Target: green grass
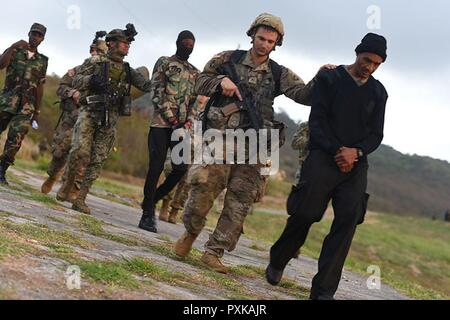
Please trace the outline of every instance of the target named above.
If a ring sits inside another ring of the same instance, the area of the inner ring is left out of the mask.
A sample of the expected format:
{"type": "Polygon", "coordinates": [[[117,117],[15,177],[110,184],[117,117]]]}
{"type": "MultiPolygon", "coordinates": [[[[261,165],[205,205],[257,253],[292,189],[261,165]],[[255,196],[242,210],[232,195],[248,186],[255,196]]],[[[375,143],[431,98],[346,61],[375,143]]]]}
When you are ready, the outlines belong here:
{"type": "Polygon", "coordinates": [[[140,287],[139,281],[124,267],[122,263],[112,262],[86,261],[78,261],[74,264],[80,267],[82,274],[82,276],[86,276],[95,281],[109,286],[116,287],[123,287],[127,288],[136,289],[140,287]]]}
{"type": "Polygon", "coordinates": [[[44,246],[59,245],[63,245],[76,246],[87,249],[92,248],[92,244],[90,242],[83,240],[79,237],[68,231],[61,231],[53,230],[48,227],[44,225],[30,224],[32,223],[23,224],[19,224],[8,221],[0,221],[0,227],[5,230],[12,232],[23,239],[29,239],[37,241],[40,244],[44,246]]]}
{"type": "MultiPolygon", "coordinates": [[[[143,186],[136,186],[132,185],[106,178],[101,177],[94,183],[94,187],[104,190],[108,193],[116,195],[120,197],[126,198],[138,201],[142,201],[142,194],[143,186]]],[[[115,201],[119,200],[116,198],[110,198],[115,201]]]]}
{"type": "Polygon", "coordinates": [[[136,240],[117,235],[104,231],[103,226],[104,228],[104,223],[101,221],[91,216],[85,215],[79,215],[78,218],[80,226],[82,230],[91,235],[123,244],[129,246],[139,246],[140,243],[136,240]]]}

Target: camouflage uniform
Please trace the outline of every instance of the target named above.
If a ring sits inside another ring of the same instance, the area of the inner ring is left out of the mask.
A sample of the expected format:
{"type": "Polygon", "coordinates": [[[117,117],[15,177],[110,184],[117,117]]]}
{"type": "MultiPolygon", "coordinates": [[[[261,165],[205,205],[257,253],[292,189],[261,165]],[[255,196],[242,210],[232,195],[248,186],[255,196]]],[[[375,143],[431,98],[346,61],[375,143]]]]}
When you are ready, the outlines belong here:
{"type": "Polygon", "coordinates": [[[80,105],[80,113],[74,128],[73,143],[72,148],[69,155],[68,164],[69,175],[68,179],[73,181],[75,174],[79,171],[84,159],[91,159],[86,168],[84,178],[81,184],[81,189],[79,197],[75,202],[80,202],[84,204],[84,200],[90,188],[99,175],[102,167],[112,149],[116,137],[117,125],[119,117],[119,102],[112,105],[109,111],[109,125],[104,125],[100,123],[99,119],[102,115],[97,110],[100,103],[93,107],[87,104],[87,98],[95,95],[90,86],[91,78],[95,75],[100,75],[102,63],[108,63],[110,77],[108,85],[117,93],[119,101],[130,92],[130,84],[145,92],[150,92],[150,81],[148,81],[140,74],[130,67],[128,68],[126,63],[117,61],[109,56],[101,55],[86,60],[84,64],[80,67],[73,81],[74,89],[78,90],[81,94],[80,105]]]}
{"type": "Polygon", "coordinates": [[[295,178],[295,185],[299,184],[301,177],[301,171],[304,163],[309,154],[309,142],[310,138],[309,129],[309,122],[302,122],[294,135],[292,144],[292,148],[299,151],[299,168],[297,172],[295,178]]]}
{"type": "MultiPolygon", "coordinates": [[[[52,146],[52,154],[53,156],[47,172],[50,177],[59,177],[66,164],[69,153],[71,148],[72,142],[73,129],[78,118],[79,112],[78,106],[72,98],[72,95],[77,91],[71,87],[74,77],[68,73],[62,77],[57,93],[61,100],[60,105],[62,113],[57,127],[53,137],[52,146]]],[[[84,166],[80,166],[80,170],[78,173],[76,182],[79,190],[79,185],[81,181],[82,173],[84,166]]],[[[78,67],[72,70],[76,74],[78,67]]]]}
{"type": "Polygon", "coordinates": [[[151,128],[171,128],[171,124],[167,120],[175,116],[179,123],[184,123],[188,120],[194,121],[196,114],[191,112],[194,108],[190,107],[195,103],[197,98],[194,94],[194,85],[199,73],[198,69],[187,61],[183,61],[174,56],[169,57],[162,57],[156,62],[153,73],[152,82],[152,101],[156,107],[154,111],[154,115],[152,119],[151,128]]]}
{"type": "MultiPolygon", "coordinates": [[[[47,172],[49,177],[44,183],[41,188],[42,193],[47,194],[52,190],[53,186],[59,178],[64,167],[65,169],[72,142],[73,129],[78,118],[79,112],[79,107],[72,97],[79,92],[73,86],[73,80],[78,71],[79,67],[76,67],[64,75],[57,90],[57,94],[60,98],[61,115],[53,137],[52,146],[52,158],[47,172]]],[[[80,164],[78,173],[76,175],[75,182],[70,194],[65,195],[60,192],[57,195],[58,200],[63,201],[76,198],[80,187],[85,168],[89,162],[89,159],[86,159],[80,164]]],[[[108,49],[105,41],[98,39],[107,33],[103,31],[99,31],[90,47],[90,51],[91,57],[100,54],[106,54],[108,49]]],[[[65,171],[62,179],[64,184],[68,175],[68,170],[65,171]]]]}
{"type": "Polygon", "coordinates": [[[31,58],[28,58],[26,49],[16,48],[13,53],[11,61],[6,71],[5,86],[0,96],[0,135],[9,126],[9,130],[7,139],[1,159],[9,164],[14,163],[16,154],[19,150],[24,139],[30,128],[30,122],[35,111],[36,96],[37,88],[45,83],[48,63],[48,58],[37,51],[31,58]]]}
{"type": "MultiPolygon", "coordinates": [[[[225,188],[227,188],[224,207],[216,228],[206,246],[206,252],[221,258],[226,250],[230,251],[234,250],[243,229],[243,223],[251,208],[263,188],[266,178],[261,175],[261,166],[257,165],[239,164],[225,165],[193,166],[190,172],[191,191],[183,219],[188,234],[199,235],[205,224],[207,215],[213,205],[214,201],[225,188]]],[[[239,63],[236,63],[236,71],[241,79],[249,85],[258,102],[258,107],[264,120],[264,127],[269,129],[273,127],[274,115],[273,103],[276,96],[275,83],[269,61],[257,66],[253,61],[249,50],[244,56],[239,63]]],[[[231,59],[233,51],[228,51],[215,56],[206,66],[204,72],[200,75],[196,84],[197,93],[207,96],[213,96],[224,77],[220,73],[218,68],[231,59]]],[[[281,66],[280,93],[299,103],[310,105],[312,82],[307,85],[293,71],[281,66]]],[[[207,116],[208,120],[208,127],[221,130],[230,129],[235,129],[234,123],[241,123],[235,120],[236,114],[226,117],[221,113],[220,108],[233,101],[228,98],[224,98],[221,105],[211,107],[207,116]]],[[[238,112],[239,117],[244,115],[238,112]]]]}

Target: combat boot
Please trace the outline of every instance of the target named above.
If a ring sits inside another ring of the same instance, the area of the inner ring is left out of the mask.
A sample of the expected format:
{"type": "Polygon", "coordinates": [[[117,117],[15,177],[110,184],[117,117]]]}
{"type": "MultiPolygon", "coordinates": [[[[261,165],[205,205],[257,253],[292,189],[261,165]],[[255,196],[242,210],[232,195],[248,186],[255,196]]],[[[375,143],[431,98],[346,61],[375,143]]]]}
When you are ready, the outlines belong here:
{"type": "Polygon", "coordinates": [[[226,274],[228,273],[229,269],[221,262],[220,258],[215,255],[211,254],[212,253],[205,252],[201,259],[201,260],[206,266],[215,271],[219,273],[226,274]]]}
{"type": "Polygon", "coordinates": [[[178,210],[172,209],[169,215],[168,222],[172,224],[177,224],[178,212],[178,210]]]}
{"type": "Polygon", "coordinates": [[[75,176],[74,174],[69,172],[68,176],[67,174],[67,178],[63,183],[63,184],[57,194],[56,197],[57,200],[63,202],[74,202],[76,198],[72,199],[68,196],[71,192],[75,182],[75,176]]]}
{"type": "Polygon", "coordinates": [[[174,250],[177,256],[184,258],[188,256],[192,248],[193,244],[198,236],[199,235],[195,235],[188,233],[190,232],[185,232],[181,238],[177,241],[174,247],[174,250]]]}
{"type": "Polygon", "coordinates": [[[73,203],[72,209],[79,212],[89,215],[91,214],[91,211],[89,207],[85,203],[88,192],[89,194],[89,190],[88,188],[84,188],[82,187],[79,194],[77,198],[73,203]]]}
{"type": "Polygon", "coordinates": [[[52,190],[54,186],[55,183],[57,182],[58,178],[57,176],[49,176],[45,182],[43,184],[41,188],[41,192],[44,194],[49,194],[52,190]]]}
{"type": "Polygon", "coordinates": [[[11,163],[9,163],[5,160],[3,158],[0,162],[0,185],[8,185],[8,183],[6,179],[6,172],[9,167],[11,163]]]}
{"type": "Polygon", "coordinates": [[[162,207],[159,214],[159,220],[161,221],[168,222],[169,220],[169,214],[168,212],[169,208],[170,200],[166,199],[163,199],[163,202],[162,207]]]}
{"type": "Polygon", "coordinates": [[[157,233],[157,228],[156,219],[154,211],[154,209],[150,209],[152,210],[144,210],[143,213],[142,217],[139,224],[139,228],[153,233],[157,233]]]}

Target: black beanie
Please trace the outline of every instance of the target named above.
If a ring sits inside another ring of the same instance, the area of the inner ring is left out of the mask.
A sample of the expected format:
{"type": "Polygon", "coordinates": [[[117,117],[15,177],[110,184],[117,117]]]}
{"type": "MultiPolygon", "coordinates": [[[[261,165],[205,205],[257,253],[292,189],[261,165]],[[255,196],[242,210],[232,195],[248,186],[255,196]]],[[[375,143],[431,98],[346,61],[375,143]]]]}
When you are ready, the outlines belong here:
{"type": "Polygon", "coordinates": [[[387,58],[387,42],[385,38],[383,36],[372,33],[368,33],[363,39],[361,43],[356,49],[356,53],[362,53],[367,52],[376,54],[383,58],[383,62],[385,62],[387,58]]]}
{"type": "Polygon", "coordinates": [[[177,40],[177,44],[181,43],[183,40],[188,39],[193,39],[191,40],[195,41],[195,38],[192,32],[187,30],[185,30],[180,33],[177,40]]]}

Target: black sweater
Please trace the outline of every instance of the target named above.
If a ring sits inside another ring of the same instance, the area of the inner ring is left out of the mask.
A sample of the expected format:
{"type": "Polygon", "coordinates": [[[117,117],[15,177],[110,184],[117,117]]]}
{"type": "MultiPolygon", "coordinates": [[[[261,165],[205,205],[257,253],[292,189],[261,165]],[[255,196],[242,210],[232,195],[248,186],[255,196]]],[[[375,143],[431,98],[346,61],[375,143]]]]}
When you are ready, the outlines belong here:
{"type": "Polygon", "coordinates": [[[335,157],[340,147],[359,148],[367,155],[376,150],[380,145],[383,139],[385,110],[388,95],[383,85],[371,76],[363,86],[358,86],[355,81],[346,70],[343,65],[334,70],[323,70],[317,75],[312,98],[312,110],[309,123],[311,133],[310,150],[320,149],[335,157]]]}

